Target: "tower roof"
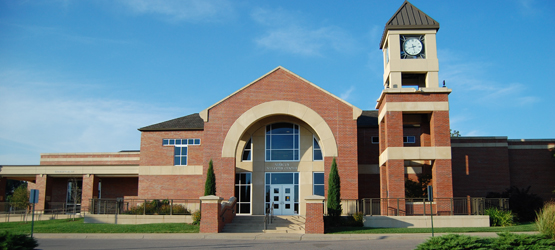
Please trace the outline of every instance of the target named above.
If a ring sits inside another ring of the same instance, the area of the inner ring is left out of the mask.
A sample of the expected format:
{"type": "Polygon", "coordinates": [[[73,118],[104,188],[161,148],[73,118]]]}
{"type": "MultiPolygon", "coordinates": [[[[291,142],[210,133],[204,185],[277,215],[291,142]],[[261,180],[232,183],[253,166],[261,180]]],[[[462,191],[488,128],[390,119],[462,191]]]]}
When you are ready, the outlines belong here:
{"type": "Polygon", "coordinates": [[[406,0],[395,13],[387,22],[385,26],[380,44],[380,49],[382,48],[385,41],[385,38],[388,30],[397,30],[404,29],[402,30],[419,29],[439,29],[439,23],[406,0]]]}

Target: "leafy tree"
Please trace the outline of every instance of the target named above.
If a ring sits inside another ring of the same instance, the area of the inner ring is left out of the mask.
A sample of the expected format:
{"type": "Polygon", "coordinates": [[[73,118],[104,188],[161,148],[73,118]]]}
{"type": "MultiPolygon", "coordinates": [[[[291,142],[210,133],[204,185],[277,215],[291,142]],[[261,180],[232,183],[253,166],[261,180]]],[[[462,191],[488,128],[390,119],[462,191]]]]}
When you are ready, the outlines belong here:
{"type": "Polygon", "coordinates": [[[7,199],[11,206],[18,210],[20,209],[22,210],[28,208],[29,204],[29,192],[27,189],[26,185],[22,185],[15,189],[13,195],[9,195],[7,199]]]}
{"type": "Polygon", "coordinates": [[[213,162],[211,159],[209,163],[209,168],[207,174],[205,185],[205,192],[204,194],[205,196],[210,195],[215,195],[216,193],[216,179],[213,168],[213,162]]]}
{"type": "Polygon", "coordinates": [[[461,137],[460,131],[456,130],[451,130],[450,128],[450,133],[451,137],[461,137]]]}
{"type": "Polygon", "coordinates": [[[416,177],[418,177],[418,181],[414,181],[408,178],[405,178],[405,197],[408,198],[423,198],[427,197],[427,187],[431,181],[433,175],[429,174],[421,174],[416,177]]]}
{"type": "Polygon", "coordinates": [[[336,160],[334,157],[332,164],[328,180],[328,200],[327,204],[328,214],[333,217],[340,217],[342,210],[341,206],[340,181],[340,177],[337,168],[336,160]]]}
{"type": "Polygon", "coordinates": [[[17,187],[24,185],[26,188],[27,186],[27,182],[23,181],[8,179],[6,182],[6,197],[13,195],[14,192],[17,187]]]}

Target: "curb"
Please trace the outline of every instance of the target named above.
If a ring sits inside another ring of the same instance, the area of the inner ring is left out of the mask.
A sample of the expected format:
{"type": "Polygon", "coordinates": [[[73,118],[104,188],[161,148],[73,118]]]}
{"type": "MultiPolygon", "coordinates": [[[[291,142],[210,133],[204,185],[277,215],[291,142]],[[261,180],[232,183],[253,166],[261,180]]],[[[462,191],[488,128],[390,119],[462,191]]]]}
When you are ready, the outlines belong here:
{"type": "MultiPolygon", "coordinates": [[[[213,240],[276,240],[299,241],[327,241],[350,240],[388,240],[411,239],[427,239],[431,237],[431,233],[409,234],[288,234],[286,233],[282,234],[272,233],[274,234],[256,233],[217,233],[212,234],[200,233],[172,234],[173,233],[161,234],[152,233],[136,234],[93,233],[89,234],[84,234],[74,233],[70,234],[48,233],[36,233],[33,238],[40,239],[181,239],[186,240],[191,239],[200,240],[198,239],[213,240]]],[[[454,233],[472,236],[489,237],[497,237],[497,232],[483,232],[479,233],[454,233]]],[[[512,232],[518,234],[536,234],[539,232],[512,232]]],[[[452,233],[438,233],[434,236],[440,236],[452,233]]]]}

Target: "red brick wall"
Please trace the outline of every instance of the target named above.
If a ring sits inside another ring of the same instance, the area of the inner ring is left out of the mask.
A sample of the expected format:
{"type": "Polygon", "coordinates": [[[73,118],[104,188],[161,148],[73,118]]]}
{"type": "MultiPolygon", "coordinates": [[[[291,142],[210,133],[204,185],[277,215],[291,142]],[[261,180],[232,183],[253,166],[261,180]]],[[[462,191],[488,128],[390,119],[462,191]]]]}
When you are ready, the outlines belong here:
{"type": "Polygon", "coordinates": [[[306,206],[306,210],[305,233],[307,234],[324,234],[324,230],[323,209],[323,203],[307,203],[306,206]]]}
{"type": "Polygon", "coordinates": [[[204,189],[205,179],[199,175],[141,175],[139,178],[139,182],[138,199],[196,199],[204,195],[204,189]]]}
{"type": "MultiPolygon", "coordinates": [[[[452,147],[452,164],[453,186],[453,192],[455,197],[464,197],[468,196],[475,197],[485,197],[488,192],[501,192],[510,186],[510,176],[508,156],[508,149],[505,147],[452,147]],[[466,174],[467,158],[468,156],[468,175],[466,174]]],[[[465,139],[467,140],[454,139],[452,143],[461,143],[465,142],[476,143],[487,143],[500,142],[504,140],[475,140],[465,139]]]]}
{"type": "MultiPolygon", "coordinates": [[[[213,158],[217,182],[217,195],[227,198],[233,195],[235,163],[233,159],[221,159],[223,142],[230,127],[240,115],[255,106],[269,101],[282,100],[300,103],[312,109],[322,117],[330,127],[335,137],[338,148],[337,162],[342,183],[342,199],[358,199],[357,133],[356,120],[353,120],[353,108],[330,96],[306,82],[283,70],[279,69],[272,73],[219,104],[209,110],[209,122],[205,123],[205,148],[204,161],[205,171],[209,160],[213,158]]],[[[327,170],[332,162],[326,158],[325,162],[327,170]]]]}
{"type": "Polygon", "coordinates": [[[379,198],[380,196],[380,175],[378,174],[359,174],[359,198],[379,198]]]}
{"type": "Polygon", "coordinates": [[[549,142],[509,142],[509,146],[514,145],[541,145],[545,146],[545,149],[508,149],[510,176],[510,184],[522,188],[526,188],[531,185],[530,193],[535,193],[544,199],[544,202],[555,198],[555,193],[552,192],[555,190],[555,159],[552,155],[555,151],[547,149],[547,144],[555,145],[555,140],[549,142]]]}
{"type": "MultiPolygon", "coordinates": [[[[101,186],[101,198],[106,199],[117,198],[127,196],[138,196],[138,177],[100,177],[102,183],[101,186]]],[[[98,185],[95,186],[98,187],[98,185]]]]}
{"type": "Polygon", "coordinates": [[[201,212],[200,233],[218,233],[220,230],[219,222],[220,220],[219,215],[221,204],[217,203],[203,203],[201,207],[201,212]]]}
{"type": "Polygon", "coordinates": [[[140,166],[174,166],[174,146],[162,146],[163,139],[201,139],[201,145],[192,145],[188,146],[188,165],[199,165],[208,164],[208,162],[203,162],[203,151],[205,142],[204,139],[204,131],[150,131],[141,133],[141,153],[140,166]]]}
{"type": "Polygon", "coordinates": [[[379,137],[379,128],[359,128],[358,131],[358,164],[379,164],[379,144],[372,144],[372,137],[379,137]]]}

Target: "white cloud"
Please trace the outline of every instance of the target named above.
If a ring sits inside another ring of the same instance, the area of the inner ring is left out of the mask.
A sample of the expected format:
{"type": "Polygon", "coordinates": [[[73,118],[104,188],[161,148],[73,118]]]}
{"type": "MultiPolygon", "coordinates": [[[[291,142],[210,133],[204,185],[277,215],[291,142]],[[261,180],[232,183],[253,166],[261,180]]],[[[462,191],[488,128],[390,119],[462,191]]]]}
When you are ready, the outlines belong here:
{"type": "Polygon", "coordinates": [[[227,0],[211,0],[209,1],[203,0],[133,0],[119,0],[122,3],[132,11],[139,14],[153,14],[158,15],[167,20],[172,21],[206,22],[219,22],[224,20],[233,14],[233,7],[231,2],[227,0]]]}
{"type": "Polygon", "coordinates": [[[306,56],[323,56],[324,52],[329,50],[344,53],[349,53],[357,48],[356,42],[348,32],[341,28],[336,26],[327,26],[312,28],[302,19],[300,14],[286,11],[281,9],[273,10],[274,11],[259,8],[254,10],[251,16],[257,23],[267,27],[265,34],[255,39],[255,43],[259,46],[268,49],[306,56]]]}
{"type": "Polygon", "coordinates": [[[101,88],[93,84],[87,85],[69,81],[59,80],[48,80],[44,81],[36,79],[49,79],[49,77],[31,72],[21,71],[2,71],[0,75],[0,113],[2,117],[0,121],[0,164],[38,164],[38,153],[61,152],[115,152],[121,150],[140,148],[140,133],[136,130],[141,127],[177,117],[186,112],[174,109],[157,107],[156,105],[131,101],[85,96],[82,92],[93,92],[101,88]]]}
{"type": "Polygon", "coordinates": [[[340,98],[346,101],[348,101],[351,95],[351,94],[355,89],[354,85],[353,87],[352,85],[349,89],[344,92],[340,94],[340,98]]]}
{"type": "Polygon", "coordinates": [[[526,95],[527,88],[524,84],[517,82],[501,82],[491,79],[491,75],[488,72],[492,70],[493,64],[478,61],[466,60],[460,55],[458,55],[448,50],[439,50],[438,54],[442,67],[440,71],[440,85],[442,80],[446,80],[446,86],[453,89],[460,96],[464,95],[468,104],[495,106],[514,106],[529,105],[541,101],[538,97],[526,95]]]}

